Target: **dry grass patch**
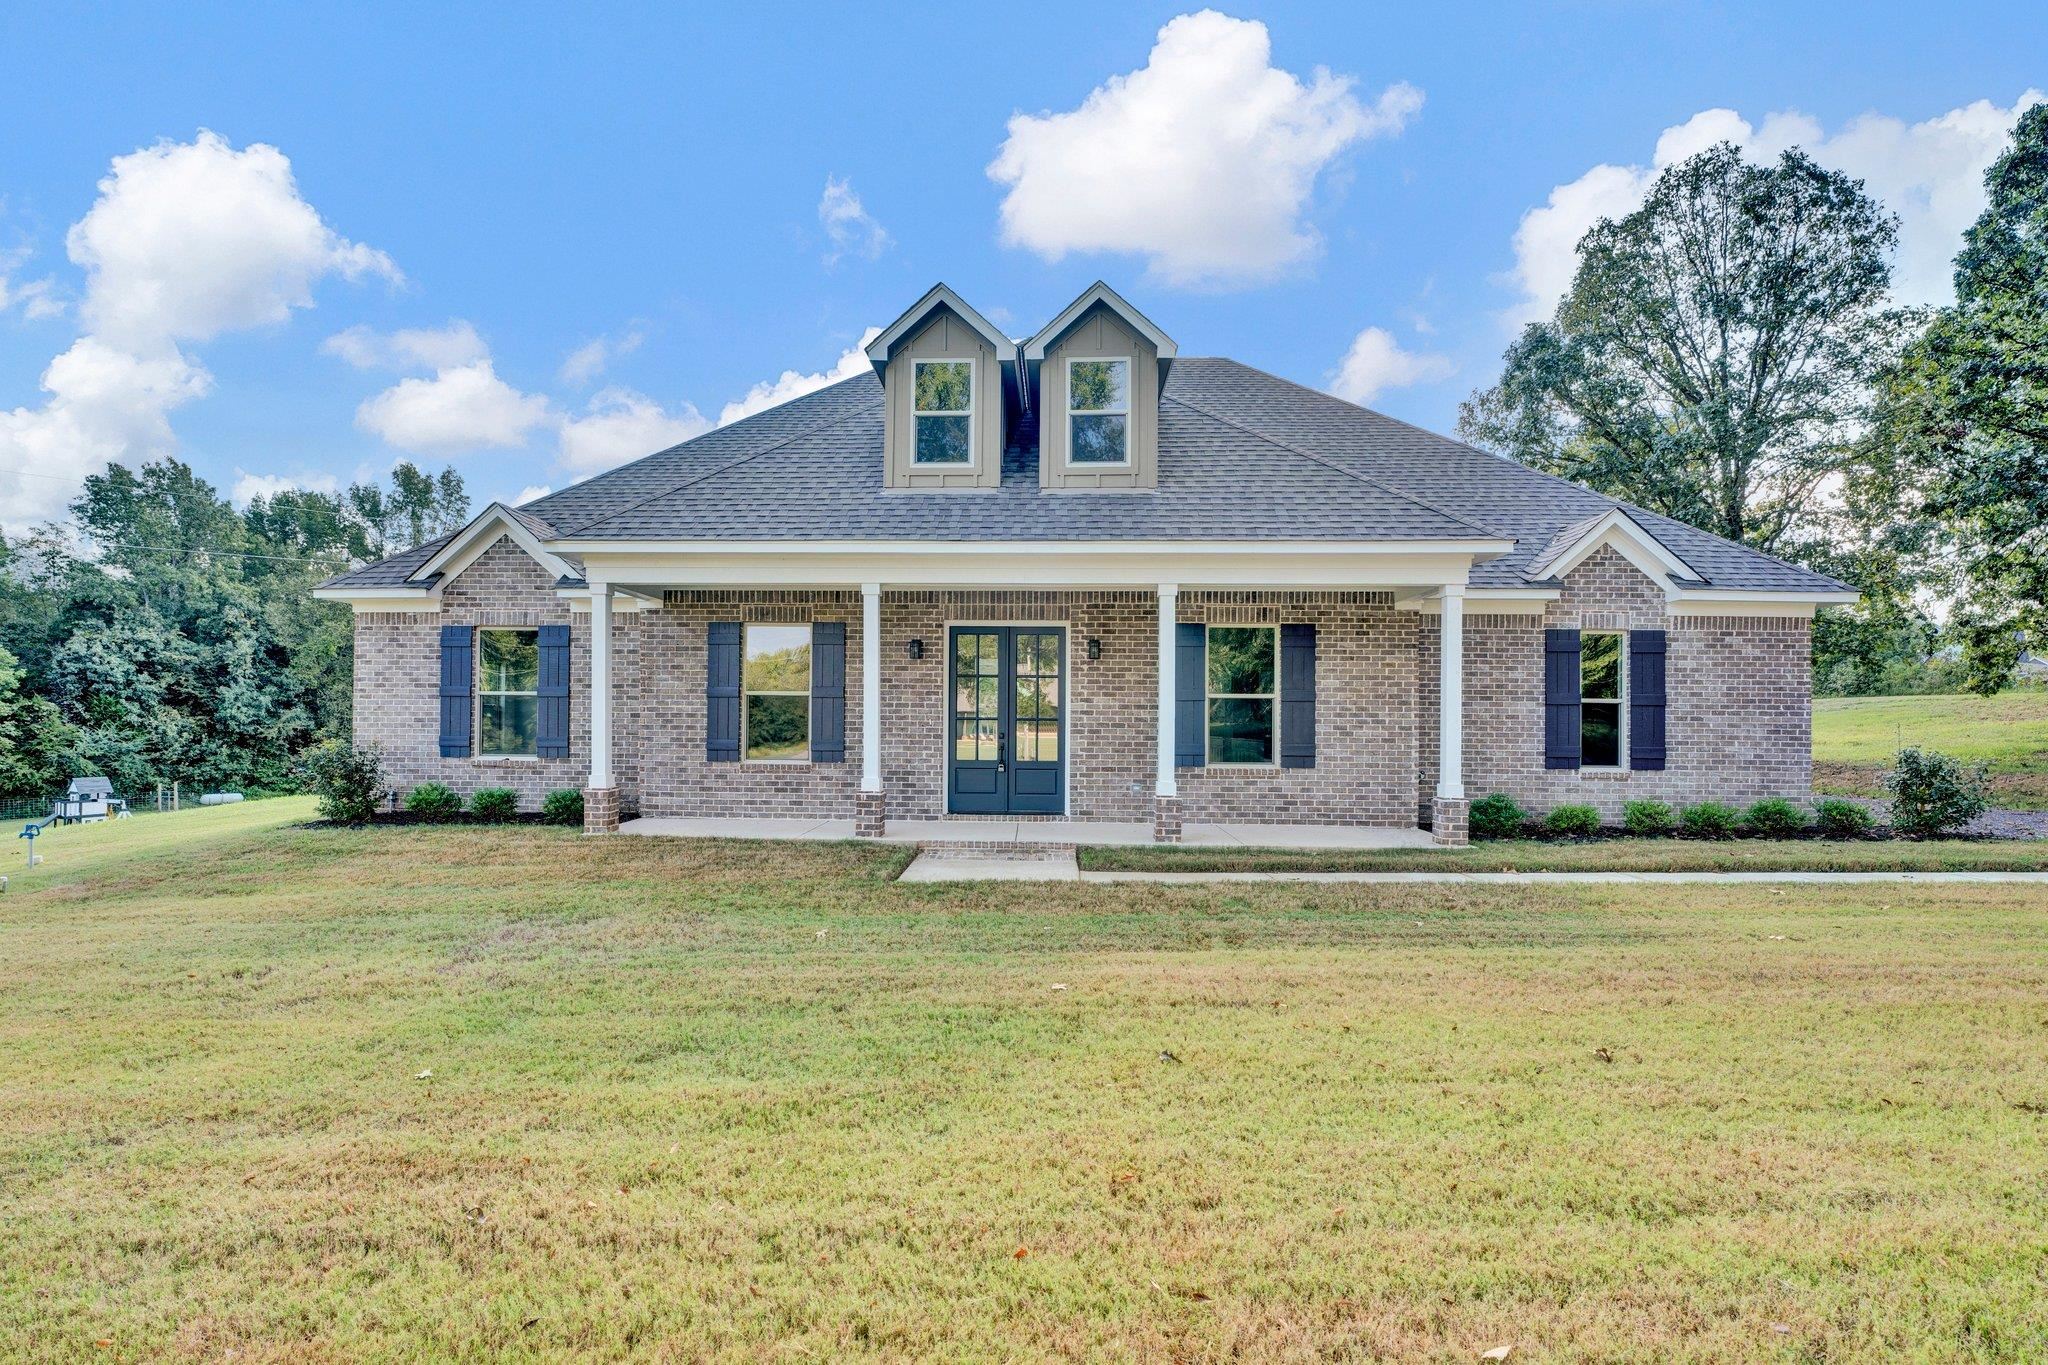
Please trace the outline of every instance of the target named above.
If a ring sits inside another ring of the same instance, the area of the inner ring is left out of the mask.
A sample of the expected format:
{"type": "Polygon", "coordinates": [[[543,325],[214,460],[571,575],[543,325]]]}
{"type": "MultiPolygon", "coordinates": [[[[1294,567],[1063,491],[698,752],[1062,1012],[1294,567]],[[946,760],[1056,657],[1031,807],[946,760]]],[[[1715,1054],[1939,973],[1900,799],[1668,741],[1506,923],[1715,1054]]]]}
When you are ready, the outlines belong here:
{"type": "Polygon", "coordinates": [[[642,1356],[683,1359],[1444,1358],[1514,1342],[1517,1359],[2038,1359],[2048,1348],[2041,1265],[2048,1242],[2048,894],[2032,888],[1473,888],[896,885],[894,849],[593,839],[530,829],[241,832],[179,853],[175,877],[119,864],[0,904],[0,1338],[44,1359],[642,1356]]]}

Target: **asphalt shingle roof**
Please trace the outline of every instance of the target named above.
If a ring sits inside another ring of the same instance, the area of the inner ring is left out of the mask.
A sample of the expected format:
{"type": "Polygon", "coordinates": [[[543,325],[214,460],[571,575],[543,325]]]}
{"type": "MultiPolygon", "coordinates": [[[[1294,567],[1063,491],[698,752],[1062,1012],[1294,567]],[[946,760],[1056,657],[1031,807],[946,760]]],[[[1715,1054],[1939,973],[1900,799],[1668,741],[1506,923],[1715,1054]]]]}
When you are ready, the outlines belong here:
{"type": "MultiPolygon", "coordinates": [[[[1040,490],[1035,454],[1009,451],[996,489],[930,492],[884,488],[882,389],[873,373],[861,374],[527,504],[513,513],[541,539],[1062,541],[1115,539],[1348,541],[1501,538],[1517,542],[1509,555],[1474,566],[1474,586],[1519,586],[1569,528],[1587,526],[1621,503],[1590,490],[1230,360],[1183,357],[1174,362],[1161,396],[1158,490],[1049,495],[1040,490]]],[[[1715,586],[1756,590],[1840,591],[1835,581],[1629,505],[1629,514],[1715,586]]],[[[332,581],[337,586],[397,585],[445,543],[446,538],[332,581]]]]}

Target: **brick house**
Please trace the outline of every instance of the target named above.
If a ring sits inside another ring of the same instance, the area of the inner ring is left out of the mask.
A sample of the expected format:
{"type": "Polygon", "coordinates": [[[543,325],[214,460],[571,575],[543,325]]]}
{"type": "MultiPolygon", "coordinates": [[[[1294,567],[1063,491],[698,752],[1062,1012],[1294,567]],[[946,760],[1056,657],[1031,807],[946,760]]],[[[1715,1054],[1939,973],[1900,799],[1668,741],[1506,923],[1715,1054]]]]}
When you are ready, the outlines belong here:
{"type": "Polygon", "coordinates": [[[1743,801],[1809,792],[1810,630],[1816,608],[1855,600],[1837,581],[1226,359],[1183,358],[1163,330],[1099,283],[1026,341],[1011,340],[943,284],[931,290],[866,348],[874,369],[517,508],[494,504],[458,532],[326,582],[316,594],[354,609],[356,737],[380,745],[400,785],[513,786],[530,808],[551,788],[584,787],[589,829],[616,830],[622,814],[845,818],[872,836],[891,818],[1151,821],[1157,839],[1177,840],[1184,820],[1430,827],[1440,843],[1463,842],[1468,795],[1504,791],[1532,809],[1588,802],[1613,819],[1628,798],[1743,801]]]}

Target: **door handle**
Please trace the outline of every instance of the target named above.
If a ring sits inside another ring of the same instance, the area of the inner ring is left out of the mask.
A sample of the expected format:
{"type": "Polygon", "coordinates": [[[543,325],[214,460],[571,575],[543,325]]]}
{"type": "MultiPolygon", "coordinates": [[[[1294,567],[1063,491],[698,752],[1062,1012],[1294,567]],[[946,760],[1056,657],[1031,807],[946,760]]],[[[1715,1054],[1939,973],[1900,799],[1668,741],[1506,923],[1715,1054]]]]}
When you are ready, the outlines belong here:
{"type": "Polygon", "coordinates": [[[1007,736],[999,734],[998,745],[998,753],[997,772],[1005,772],[1007,753],[1007,736]]]}

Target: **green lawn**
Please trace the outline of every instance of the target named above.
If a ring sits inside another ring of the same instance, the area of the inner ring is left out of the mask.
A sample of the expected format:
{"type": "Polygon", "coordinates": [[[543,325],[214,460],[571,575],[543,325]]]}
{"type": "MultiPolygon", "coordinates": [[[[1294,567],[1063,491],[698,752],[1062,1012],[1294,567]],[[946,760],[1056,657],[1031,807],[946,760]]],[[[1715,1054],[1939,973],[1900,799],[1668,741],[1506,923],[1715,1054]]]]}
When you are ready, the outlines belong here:
{"type": "Polygon", "coordinates": [[[51,1360],[392,1358],[1458,1360],[1507,1344],[1524,1360],[2042,1360],[2048,1345],[2048,893],[2034,887],[1453,887],[894,884],[904,853],[880,847],[588,839],[548,829],[262,830],[254,809],[171,825],[100,826],[0,899],[0,1333],[5,1354],[51,1360]]]}
{"type": "Polygon", "coordinates": [[[1531,840],[1482,841],[1462,849],[1303,850],[1138,845],[1081,848],[1079,864],[1087,870],[1386,872],[1390,871],[1525,872],[1554,871],[2048,871],[2048,840],[1821,841],[1815,840],[1705,842],[1672,838],[1616,839],[1584,843],[1554,843],[1531,840]]]}
{"type": "Polygon", "coordinates": [[[1991,698],[1963,695],[1815,699],[1814,706],[1813,751],[1817,791],[1866,796],[1884,795],[1879,779],[1900,747],[1932,748],[1989,767],[1994,803],[2022,809],[2048,809],[2048,689],[2009,691],[1991,698]]]}

